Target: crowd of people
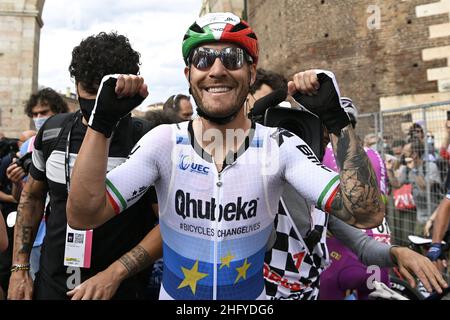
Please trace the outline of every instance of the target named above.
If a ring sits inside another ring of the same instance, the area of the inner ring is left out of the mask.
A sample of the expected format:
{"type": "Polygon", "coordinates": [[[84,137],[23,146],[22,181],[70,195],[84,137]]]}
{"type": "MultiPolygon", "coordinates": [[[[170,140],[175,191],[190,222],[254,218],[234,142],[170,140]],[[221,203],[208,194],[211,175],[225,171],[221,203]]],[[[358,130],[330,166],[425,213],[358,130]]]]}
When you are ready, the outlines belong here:
{"type": "MultiPolygon", "coordinates": [[[[440,239],[448,219],[448,200],[436,198],[430,207],[437,212],[431,216],[425,190],[428,182],[433,191],[443,190],[440,174],[435,163],[439,157],[424,158],[425,134],[414,124],[407,141],[396,141],[385,161],[374,148],[374,137],[366,137],[364,147],[354,132],[358,119],[357,107],[350,98],[341,97],[337,80],[332,72],[320,70],[299,71],[289,81],[277,73],[257,68],[259,53],[257,36],[246,22],[231,13],[213,13],[200,18],[189,27],[183,40],[182,49],[190,95],[175,94],[168,98],[162,110],[148,112],[144,119],[132,118],[129,113],[149,95],[144,79],[139,76],[140,54],[134,50],[125,36],[114,33],[100,33],[84,39],[73,49],[69,72],[75,81],[80,109],[72,114],[57,93],[48,88],[33,94],[25,106],[25,113],[35,122],[36,132],[24,132],[18,143],[19,150],[8,151],[1,160],[0,173],[2,214],[0,223],[0,298],[49,300],[130,299],[264,299],[304,300],[357,298],[366,300],[371,291],[369,265],[384,268],[378,280],[389,285],[388,268],[397,267],[401,275],[414,287],[419,280],[429,292],[441,292],[448,284],[430,259],[407,248],[391,244],[386,206],[394,191],[410,183],[418,222],[416,228],[422,230],[430,217],[436,221],[429,258],[434,261],[444,260],[440,239]],[[291,108],[277,107],[313,114],[322,124],[316,137],[323,137],[320,160],[302,139],[285,128],[268,128],[251,114],[256,102],[278,90],[284,91],[291,108]],[[191,96],[198,107],[194,118],[191,96]]],[[[450,142],[448,137],[439,156],[450,162],[450,142]]],[[[445,125],[450,136],[450,121],[445,125]]]]}
{"type": "Polygon", "coordinates": [[[445,134],[440,150],[434,146],[434,136],[429,131],[427,140],[422,123],[413,123],[403,139],[394,139],[391,144],[380,145],[380,139],[375,135],[370,134],[365,137],[365,142],[369,141],[368,146],[383,153],[386,169],[389,200],[389,220],[392,225],[394,242],[398,244],[407,244],[409,235],[431,236],[430,229],[435,218],[438,206],[445,195],[448,187],[447,175],[449,164],[448,151],[450,147],[449,141],[450,131],[450,120],[446,120],[442,129],[445,134]]]}

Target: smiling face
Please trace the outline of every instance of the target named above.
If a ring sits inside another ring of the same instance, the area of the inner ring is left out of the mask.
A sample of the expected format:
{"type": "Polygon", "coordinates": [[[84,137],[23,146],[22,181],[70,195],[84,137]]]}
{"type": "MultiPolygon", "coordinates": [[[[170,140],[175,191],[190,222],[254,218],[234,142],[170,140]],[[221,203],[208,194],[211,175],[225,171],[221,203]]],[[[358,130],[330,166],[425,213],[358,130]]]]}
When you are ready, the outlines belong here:
{"type": "MultiPolygon", "coordinates": [[[[189,72],[190,74],[190,83],[192,94],[197,105],[208,115],[214,117],[227,117],[235,113],[240,110],[244,103],[248,94],[250,85],[255,81],[256,71],[256,65],[250,65],[245,61],[243,67],[237,70],[230,70],[225,67],[218,57],[209,69],[203,71],[198,69],[193,65],[185,70],[186,77],[189,82],[189,72]]],[[[203,45],[202,47],[219,50],[229,47],[237,47],[236,45],[228,43],[215,43],[203,45]]]]}

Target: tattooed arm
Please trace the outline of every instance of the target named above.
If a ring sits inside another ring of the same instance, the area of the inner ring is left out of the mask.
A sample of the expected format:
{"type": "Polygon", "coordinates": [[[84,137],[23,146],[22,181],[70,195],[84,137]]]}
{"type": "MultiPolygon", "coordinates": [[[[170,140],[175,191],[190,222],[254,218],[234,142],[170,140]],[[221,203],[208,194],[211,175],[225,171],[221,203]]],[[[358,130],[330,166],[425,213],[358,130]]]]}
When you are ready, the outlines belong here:
{"type": "MultiPolygon", "coordinates": [[[[17,211],[17,216],[14,233],[13,264],[30,264],[30,255],[39,225],[44,213],[45,196],[48,188],[44,182],[36,180],[29,176],[28,182],[26,183],[22,192],[17,211]]],[[[8,295],[8,299],[17,300],[32,298],[33,286],[32,280],[29,271],[19,271],[11,273],[8,295]]]]}
{"type": "Polygon", "coordinates": [[[365,152],[350,123],[350,119],[343,106],[335,77],[331,72],[318,70],[310,70],[294,74],[293,80],[288,83],[289,94],[294,95],[305,107],[318,116],[329,132],[337,163],[340,169],[340,188],[328,211],[344,221],[359,228],[371,228],[381,224],[384,214],[384,207],[373,168],[365,152]]]}
{"type": "Polygon", "coordinates": [[[133,276],[151,265],[151,264],[162,256],[162,241],[159,226],[154,227],[143,240],[134,248],[112,264],[105,270],[99,273],[67,293],[74,300],[108,300],[112,298],[120,285],[124,280],[133,276]]]}
{"type": "Polygon", "coordinates": [[[372,228],[378,226],[383,219],[385,210],[377,182],[377,178],[369,159],[351,125],[343,129],[340,136],[332,134],[330,136],[337,163],[340,169],[340,189],[331,205],[331,213],[335,215],[342,220],[359,228],[372,228]]]}

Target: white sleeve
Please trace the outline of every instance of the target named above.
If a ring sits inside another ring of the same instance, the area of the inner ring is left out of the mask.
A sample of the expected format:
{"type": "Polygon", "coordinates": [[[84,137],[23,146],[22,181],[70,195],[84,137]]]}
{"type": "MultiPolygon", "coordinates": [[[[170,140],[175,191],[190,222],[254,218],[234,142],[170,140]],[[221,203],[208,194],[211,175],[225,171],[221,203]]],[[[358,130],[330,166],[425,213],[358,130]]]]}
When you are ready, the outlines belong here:
{"type": "Polygon", "coordinates": [[[170,126],[164,125],[156,128],[147,133],[136,145],[131,153],[129,158],[125,162],[108,173],[106,179],[106,187],[108,197],[116,213],[120,213],[130,206],[137,202],[148,189],[159,178],[161,170],[161,164],[165,162],[170,162],[171,150],[171,134],[172,130],[170,126]],[[166,154],[168,159],[165,159],[166,154]]]}
{"type": "Polygon", "coordinates": [[[295,188],[297,192],[310,202],[315,203],[317,208],[329,213],[330,211],[330,205],[340,186],[339,175],[323,165],[318,159],[311,149],[303,140],[289,132],[281,130],[279,139],[281,164],[285,167],[282,168],[282,175],[287,182],[295,188]]]}

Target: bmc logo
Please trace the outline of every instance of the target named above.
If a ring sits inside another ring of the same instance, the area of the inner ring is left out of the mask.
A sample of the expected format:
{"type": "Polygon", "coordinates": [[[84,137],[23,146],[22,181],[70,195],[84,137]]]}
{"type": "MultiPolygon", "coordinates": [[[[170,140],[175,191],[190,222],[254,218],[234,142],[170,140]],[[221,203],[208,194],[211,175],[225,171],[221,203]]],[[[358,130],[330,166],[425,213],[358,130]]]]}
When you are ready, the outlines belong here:
{"type": "Polygon", "coordinates": [[[209,173],[210,168],[193,162],[191,157],[189,156],[183,155],[180,157],[180,161],[178,166],[182,171],[186,171],[188,170],[195,173],[204,175],[208,175],[209,173]]]}

